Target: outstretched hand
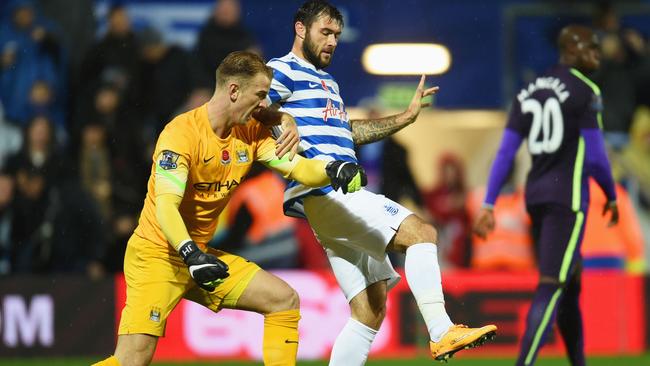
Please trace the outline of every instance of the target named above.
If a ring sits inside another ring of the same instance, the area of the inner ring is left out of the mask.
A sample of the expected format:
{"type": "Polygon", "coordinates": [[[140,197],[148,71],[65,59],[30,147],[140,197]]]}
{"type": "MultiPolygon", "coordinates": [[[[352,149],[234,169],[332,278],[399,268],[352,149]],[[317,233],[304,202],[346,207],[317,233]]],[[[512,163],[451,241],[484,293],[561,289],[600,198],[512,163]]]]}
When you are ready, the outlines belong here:
{"type": "Polygon", "coordinates": [[[422,75],[419,83],[415,93],[406,111],[404,112],[406,117],[413,121],[416,119],[420,112],[421,108],[426,107],[431,105],[431,103],[423,103],[422,100],[424,98],[437,93],[440,87],[436,86],[425,89],[425,82],[426,76],[422,75]]]}

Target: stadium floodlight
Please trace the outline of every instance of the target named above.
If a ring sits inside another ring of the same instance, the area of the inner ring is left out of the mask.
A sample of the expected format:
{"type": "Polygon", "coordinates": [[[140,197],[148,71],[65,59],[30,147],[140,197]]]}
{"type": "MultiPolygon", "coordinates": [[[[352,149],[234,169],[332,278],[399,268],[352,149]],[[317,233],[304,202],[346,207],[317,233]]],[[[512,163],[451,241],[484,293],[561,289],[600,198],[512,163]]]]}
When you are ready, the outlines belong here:
{"type": "Polygon", "coordinates": [[[362,57],[362,64],[365,70],[369,73],[379,75],[404,75],[441,74],[445,72],[449,69],[451,62],[451,56],[449,51],[445,46],[438,44],[410,43],[386,43],[369,45],[364,51],[362,57]]]}

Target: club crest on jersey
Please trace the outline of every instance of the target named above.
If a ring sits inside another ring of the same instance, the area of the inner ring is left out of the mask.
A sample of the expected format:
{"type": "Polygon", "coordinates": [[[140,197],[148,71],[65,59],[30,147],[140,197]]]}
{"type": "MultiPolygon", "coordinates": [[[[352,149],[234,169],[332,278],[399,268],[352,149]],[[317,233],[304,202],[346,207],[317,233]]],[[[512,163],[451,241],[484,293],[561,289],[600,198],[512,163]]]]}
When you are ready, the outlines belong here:
{"type": "Polygon", "coordinates": [[[228,150],[223,150],[221,154],[221,163],[225,165],[229,164],[231,160],[230,154],[228,150]]]}
{"type": "Polygon", "coordinates": [[[322,110],[323,116],[323,120],[326,122],[331,117],[340,119],[342,123],[347,121],[347,113],[343,110],[342,103],[340,107],[338,107],[328,98],[326,107],[322,110]]]}
{"type": "Polygon", "coordinates": [[[245,163],[249,162],[248,150],[247,149],[244,149],[240,150],[236,150],[236,153],[237,163],[245,163]]]}
{"type": "Polygon", "coordinates": [[[330,91],[326,84],[324,80],[321,80],[321,84],[324,90],[328,92],[330,92],[330,91]]]}
{"type": "Polygon", "coordinates": [[[160,313],[160,309],[158,308],[152,308],[150,312],[150,320],[156,322],[160,322],[161,315],[160,313]]]}
{"type": "Polygon", "coordinates": [[[596,111],[597,112],[602,112],[603,110],[603,106],[602,97],[599,95],[593,94],[592,97],[591,106],[592,110],[596,111]]]}
{"type": "Polygon", "coordinates": [[[399,212],[399,208],[388,203],[384,205],[384,209],[389,215],[394,216],[399,212]]]}
{"type": "Polygon", "coordinates": [[[177,167],[177,161],[179,157],[179,154],[169,150],[164,150],[161,154],[158,164],[162,169],[167,170],[176,169],[177,167]]]}

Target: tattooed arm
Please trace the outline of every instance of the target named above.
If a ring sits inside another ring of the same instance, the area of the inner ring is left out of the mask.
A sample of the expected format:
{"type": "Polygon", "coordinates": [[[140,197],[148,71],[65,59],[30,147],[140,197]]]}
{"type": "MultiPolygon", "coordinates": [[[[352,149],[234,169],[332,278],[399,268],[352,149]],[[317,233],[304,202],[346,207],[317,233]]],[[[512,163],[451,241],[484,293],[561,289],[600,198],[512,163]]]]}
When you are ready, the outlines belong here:
{"type": "Polygon", "coordinates": [[[382,139],[393,134],[415,121],[415,118],[406,118],[405,112],[396,115],[373,119],[356,119],[350,121],[352,132],[353,141],[355,145],[359,145],[371,143],[382,139]]]}
{"type": "Polygon", "coordinates": [[[422,98],[435,94],[438,90],[438,87],[424,89],[425,76],[422,75],[420,82],[408,108],[403,112],[396,115],[374,119],[359,119],[351,120],[350,123],[354,143],[358,145],[371,143],[382,139],[402,129],[416,120],[422,107],[429,105],[421,102],[422,98]]]}

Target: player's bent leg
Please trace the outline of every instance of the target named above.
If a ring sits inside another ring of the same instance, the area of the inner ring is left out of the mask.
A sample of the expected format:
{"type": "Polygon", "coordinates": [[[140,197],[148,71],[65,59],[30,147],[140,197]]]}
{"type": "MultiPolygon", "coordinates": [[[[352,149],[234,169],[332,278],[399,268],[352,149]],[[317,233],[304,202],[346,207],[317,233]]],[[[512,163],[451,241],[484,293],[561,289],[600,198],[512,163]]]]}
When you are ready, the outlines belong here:
{"type": "Polygon", "coordinates": [[[437,230],[430,224],[426,222],[415,214],[411,214],[401,223],[393,239],[386,249],[389,250],[405,253],[410,246],[420,243],[427,243],[435,245],[437,241],[437,230]]]}
{"type": "Polygon", "coordinates": [[[434,227],[415,215],[411,215],[402,222],[389,248],[406,253],[405,264],[405,272],[408,284],[415,298],[428,329],[432,341],[439,341],[442,337],[453,324],[445,311],[440,269],[438,264],[436,239],[437,233],[434,227]]]}
{"type": "Polygon", "coordinates": [[[349,366],[359,366],[364,365],[368,357],[372,343],[385,317],[386,311],[387,283],[386,279],[372,284],[355,296],[350,300],[351,313],[351,317],[337,337],[332,350],[329,365],[332,366],[344,365],[349,366]]]}
{"type": "Polygon", "coordinates": [[[527,317],[526,331],[522,340],[519,354],[516,365],[521,366],[534,364],[540,348],[543,346],[555,320],[556,315],[559,303],[563,294],[564,286],[556,279],[545,277],[541,277],[530,308],[527,317]]]}
{"type": "MultiPolygon", "coordinates": [[[[142,366],[149,365],[152,359],[158,341],[158,337],[146,334],[124,334],[118,336],[116,349],[114,357],[118,363],[112,365],[129,366],[142,366]]],[[[110,363],[104,365],[111,365],[110,363]]]]}
{"type": "Polygon", "coordinates": [[[410,215],[402,223],[388,249],[406,252],[405,267],[406,278],[428,329],[431,341],[430,348],[433,358],[440,360],[445,360],[451,357],[460,350],[475,347],[494,337],[496,333],[496,326],[490,325],[479,328],[469,328],[463,325],[454,325],[445,311],[440,269],[438,262],[436,241],[437,233],[434,227],[415,215],[410,215]]]}
{"type": "Polygon", "coordinates": [[[254,276],[239,298],[235,306],[236,309],[253,311],[263,314],[265,318],[264,322],[263,355],[264,364],[268,366],[295,365],[297,356],[298,342],[298,323],[300,319],[299,298],[295,290],[279,278],[263,270],[259,270],[254,276]]]}
{"type": "Polygon", "coordinates": [[[299,298],[297,292],[284,281],[278,277],[264,270],[258,270],[244,290],[233,308],[241,310],[245,310],[257,312],[264,315],[287,310],[299,309],[299,298]]]}
{"type": "Polygon", "coordinates": [[[386,279],[372,284],[358,294],[350,301],[351,317],[368,327],[377,330],[379,329],[385,317],[386,313],[387,287],[387,283],[386,279]]]}

